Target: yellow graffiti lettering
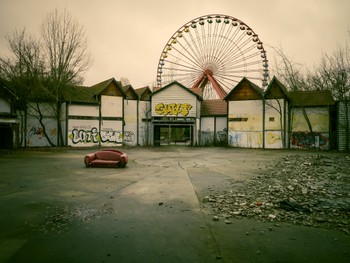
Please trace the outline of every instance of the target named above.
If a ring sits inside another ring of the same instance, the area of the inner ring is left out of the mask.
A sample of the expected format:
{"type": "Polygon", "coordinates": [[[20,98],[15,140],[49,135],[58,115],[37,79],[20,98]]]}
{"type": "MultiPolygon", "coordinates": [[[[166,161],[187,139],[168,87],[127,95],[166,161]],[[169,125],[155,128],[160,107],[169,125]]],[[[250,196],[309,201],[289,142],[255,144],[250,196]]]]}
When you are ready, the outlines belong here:
{"type": "Polygon", "coordinates": [[[267,135],[267,140],[268,144],[274,144],[280,141],[281,141],[281,136],[277,134],[273,133],[270,133],[270,131],[267,135]]]}
{"type": "Polygon", "coordinates": [[[155,106],[155,111],[157,114],[167,116],[167,115],[178,116],[179,114],[183,116],[187,116],[189,113],[190,109],[192,109],[192,105],[191,105],[187,103],[182,104],[180,103],[174,103],[166,104],[160,103],[155,106]]]}
{"type": "Polygon", "coordinates": [[[163,114],[164,106],[164,104],[162,103],[160,103],[156,105],[155,108],[155,112],[160,115],[163,114]]]}
{"type": "Polygon", "coordinates": [[[182,104],[182,110],[181,114],[184,116],[187,116],[189,113],[190,109],[192,109],[192,105],[188,104],[189,103],[186,103],[182,104]]]}

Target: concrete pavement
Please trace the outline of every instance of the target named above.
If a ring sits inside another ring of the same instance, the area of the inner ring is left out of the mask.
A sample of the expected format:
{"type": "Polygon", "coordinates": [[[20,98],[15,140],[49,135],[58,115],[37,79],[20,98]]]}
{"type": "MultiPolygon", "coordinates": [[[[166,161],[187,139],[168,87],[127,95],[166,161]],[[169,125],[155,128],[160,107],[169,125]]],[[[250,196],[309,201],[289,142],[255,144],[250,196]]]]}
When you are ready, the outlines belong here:
{"type": "Polygon", "coordinates": [[[231,224],[213,221],[211,213],[202,206],[201,199],[210,192],[227,190],[229,180],[244,180],[253,176],[256,171],[280,156],[289,152],[278,151],[243,150],[220,148],[178,148],[138,148],[124,149],[129,155],[129,165],[124,169],[85,168],[83,164],[83,154],[93,151],[88,149],[78,150],[64,149],[60,151],[34,151],[0,152],[0,208],[2,212],[0,216],[0,262],[263,262],[328,262],[331,258],[338,262],[347,262],[350,241],[349,237],[340,232],[281,224],[277,227],[268,223],[261,223],[251,220],[233,220],[231,224]]]}

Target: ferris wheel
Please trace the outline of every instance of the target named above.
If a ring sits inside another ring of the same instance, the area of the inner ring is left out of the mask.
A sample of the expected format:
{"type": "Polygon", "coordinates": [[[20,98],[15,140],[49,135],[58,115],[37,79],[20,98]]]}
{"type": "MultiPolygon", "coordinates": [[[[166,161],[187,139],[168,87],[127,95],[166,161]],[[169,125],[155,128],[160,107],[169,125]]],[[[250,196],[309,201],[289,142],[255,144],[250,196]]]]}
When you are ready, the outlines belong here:
{"type": "Polygon", "coordinates": [[[183,85],[191,89],[203,89],[203,99],[222,99],[233,89],[235,85],[245,77],[263,87],[267,85],[268,75],[268,60],[263,45],[258,36],[248,25],[236,18],[224,15],[219,15],[215,14],[198,17],[179,28],[171,37],[166,44],[161,54],[158,65],[157,72],[157,83],[158,87],[162,87],[176,80],[183,85]]]}

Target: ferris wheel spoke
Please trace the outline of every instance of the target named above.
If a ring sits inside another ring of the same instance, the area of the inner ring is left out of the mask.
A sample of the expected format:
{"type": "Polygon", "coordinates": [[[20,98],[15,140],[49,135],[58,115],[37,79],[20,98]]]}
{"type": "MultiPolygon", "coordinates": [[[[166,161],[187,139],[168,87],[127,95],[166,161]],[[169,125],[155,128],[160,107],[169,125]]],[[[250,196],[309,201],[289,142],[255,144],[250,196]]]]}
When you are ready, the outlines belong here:
{"type": "Polygon", "coordinates": [[[216,79],[217,81],[222,87],[225,91],[227,94],[231,88],[232,89],[235,84],[239,81],[234,78],[221,78],[219,77],[216,79]]]}
{"type": "Polygon", "coordinates": [[[225,29],[226,25],[224,23],[222,27],[221,25],[220,32],[218,34],[216,45],[215,47],[213,56],[215,57],[219,57],[220,52],[221,54],[221,49],[224,42],[226,41],[225,37],[226,33],[225,35],[225,29]]]}
{"type": "Polygon", "coordinates": [[[200,65],[198,65],[191,60],[183,59],[187,57],[184,56],[180,57],[169,53],[169,57],[171,57],[175,59],[173,60],[168,60],[170,59],[163,60],[166,62],[175,65],[190,68],[194,69],[201,70],[201,69],[200,65]]]}
{"type": "Polygon", "coordinates": [[[222,55],[227,61],[229,64],[230,62],[234,63],[235,59],[238,57],[246,57],[242,54],[246,54],[249,51],[253,49],[254,48],[253,44],[252,46],[247,46],[249,47],[244,50],[243,48],[250,42],[248,41],[246,41],[240,45],[234,46],[237,48],[227,52],[227,56],[223,56],[226,54],[222,54],[222,55]]]}
{"type": "Polygon", "coordinates": [[[182,38],[186,44],[186,46],[185,46],[181,43],[182,46],[184,50],[185,50],[189,53],[192,53],[192,55],[195,59],[197,61],[198,65],[202,65],[203,63],[203,62],[201,58],[200,54],[196,48],[193,48],[194,45],[191,44],[185,35],[182,38]]]}
{"type": "MultiPolygon", "coordinates": [[[[202,52],[196,40],[191,31],[190,30],[187,34],[190,36],[191,42],[193,46],[194,46],[196,50],[198,55],[196,56],[201,57],[202,52]]],[[[190,43],[189,45],[191,45],[190,43]]]]}
{"type": "Polygon", "coordinates": [[[251,65],[251,62],[255,62],[258,64],[262,64],[262,63],[261,59],[255,61],[252,59],[255,59],[260,56],[260,52],[257,52],[245,55],[246,56],[242,55],[248,53],[241,50],[241,53],[231,57],[227,59],[227,63],[232,66],[238,66],[236,65],[242,66],[243,64],[239,64],[243,62],[244,64],[245,65],[251,65]]]}
{"type": "MultiPolygon", "coordinates": [[[[202,41],[203,38],[201,37],[200,32],[199,33],[197,27],[194,28],[195,33],[199,48],[200,48],[201,54],[207,54],[206,47],[202,41]]],[[[204,63],[206,63],[206,60],[204,56],[204,63]]]]}
{"type": "Polygon", "coordinates": [[[228,68],[227,69],[227,70],[236,69],[245,68],[249,66],[253,66],[261,64],[260,63],[260,61],[252,61],[250,62],[244,62],[243,64],[239,64],[233,65],[228,68]]]}
{"type": "Polygon", "coordinates": [[[232,48],[235,44],[234,45],[234,41],[240,31],[239,27],[236,27],[235,32],[234,30],[232,34],[232,28],[234,27],[232,24],[231,30],[226,42],[225,41],[225,45],[221,48],[221,52],[222,56],[220,57],[226,57],[227,55],[228,54],[232,52],[232,48]]]}
{"type": "Polygon", "coordinates": [[[260,53],[252,53],[254,54],[250,54],[245,57],[240,56],[236,56],[229,60],[227,60],[227,64],[228,63],[231,65],[236,65],[243,62],[248,64],[248,63],[252,62],[256,62],[257,64],[261,64],[261,60],[257,60],[253,61],[252,59],[256,59],[256,56],[260,53]]]}
{"type": "MultiPolygon", "coordinates": [[[[177,50],[177,53],[181,56],[175,56],[180,59],[181,57],[186,58],[187,62],[193,65],[195,65],[199,68],[201,68],[201,66],[199,62],[198,62],[196,58],[191,55],[191,57],[190,57],[183,52],[178,49],[174,47],[173,48],[176,52],[177,50]]],[[[182,59],[180,60],[184,61],[186,60],[182,59]]],[[[189,54],[188,52],[185,53],[189,54]]],[[[172,53],[171,55],[173,55],[172,53]]],[[[170,53],[169,54],[170,56],[170,53]]]]}

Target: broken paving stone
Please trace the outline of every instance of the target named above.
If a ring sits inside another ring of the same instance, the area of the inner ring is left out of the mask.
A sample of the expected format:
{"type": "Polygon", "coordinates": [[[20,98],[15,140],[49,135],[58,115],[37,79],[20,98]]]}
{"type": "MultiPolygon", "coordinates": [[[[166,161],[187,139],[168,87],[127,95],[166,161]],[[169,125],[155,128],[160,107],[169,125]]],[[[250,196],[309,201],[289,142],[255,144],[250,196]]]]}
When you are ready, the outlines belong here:
{"type": "Polygon", "coordinates": [[[336,154],[328,156],[316,154],[290,154],[276,162],[266,169],[259,169],[256,176],[249,180],[237,182],[230,179],[231,189],[222,193],[212,194],[206,197],[203,201],[207,199],[209,207],[217,216],[225,218],[225,214],[235,218],[249,217],[262,221],[287,222],[300,225],[338,229],[347,233],[344,229],[349,229],[350,225],[350,177],[348,176],[350,168],[350,157],[336,154]]]}
{"type": "Polygon", "coordinates": [[[269,214],[269,216],[268,217],[273,220],[274,218],[275,220],[277,216],[273,214],[269,214]]]}

